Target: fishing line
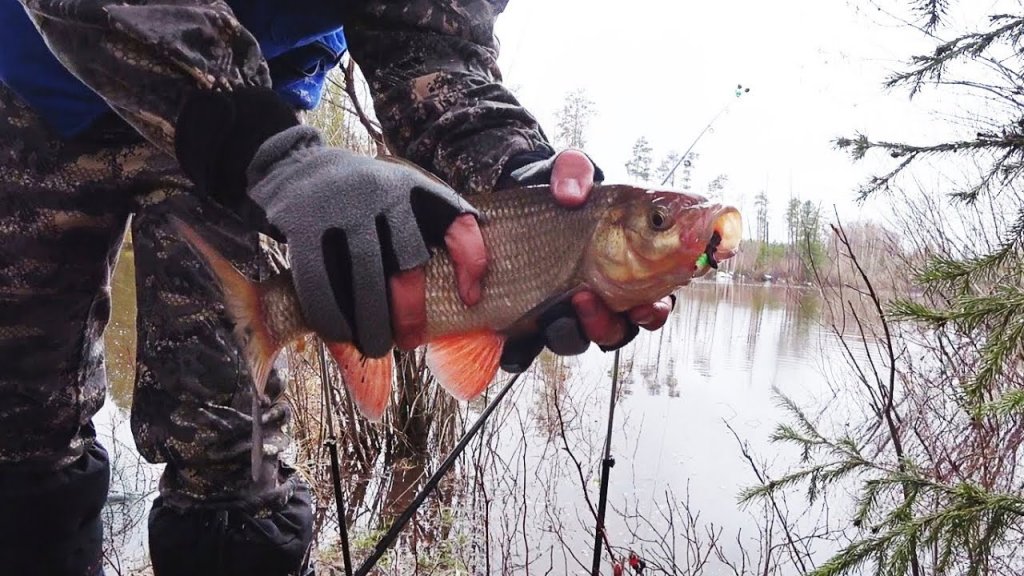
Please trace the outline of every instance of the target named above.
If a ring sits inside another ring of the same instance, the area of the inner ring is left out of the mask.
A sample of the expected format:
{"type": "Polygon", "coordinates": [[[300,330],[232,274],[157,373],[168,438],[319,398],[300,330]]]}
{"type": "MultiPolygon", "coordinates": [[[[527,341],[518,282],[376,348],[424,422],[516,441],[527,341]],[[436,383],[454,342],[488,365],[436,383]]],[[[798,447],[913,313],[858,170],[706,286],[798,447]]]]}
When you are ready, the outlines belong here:
{"type": "Polygon", "coordinates": [[[378,542],[370,556],[365,560],[356,572],[356,576],[366,576],[379,560],[392,545],[408,522],[454,464],[468,445],[514,384],[518,380],[522,373],[516,373],[488,405],[473,425],[463,436],[446,458],[428,480],[421,490],[410,504],[394,522],[389,530],[378,542]]]}
{"type": "Polygon", "coordinates": [[[602,467],[596,529],[593,553],[592,576],[599,576],[600,572],[601,548],[602,540],[605,535],[605,520],[610,469],[614,466],[615,461],[611,454],[611,444],[618,384],[620,359],[620,349],[616,349],[614,355],[614,361],[612,373],[611,394],[602,467]]]}
{"type": "MultiPolygon", "coordinates": [[[[676,163],[666,175],[660,185],[664,186],[672,176],[681,163],[685,160],[694,147],[719,118],[729,109],[736,100],[731,99],[708,123],[700,132],[687,149],[679,158],[676,163]]],[[[735,96],[737,99],[749,92],[750,88],[739,84],[736,89],[735,96]]]]}
{"type": "Polygon", "coordinates": [[[328,437],[324,443],[330,454],[332,480],[336,502],[337,515],[344,567],[346,576],[352,576],[352,568],[343,497],[340,479],[340,469],[337,446],[337,441],[334,430],[332,414],[333,410],[330,393],[329,376],[325,355],[325,343],[319,342],[318,353],[321,377],[323,398],[327,405],[326,415],[328,432],[328,437]]]}

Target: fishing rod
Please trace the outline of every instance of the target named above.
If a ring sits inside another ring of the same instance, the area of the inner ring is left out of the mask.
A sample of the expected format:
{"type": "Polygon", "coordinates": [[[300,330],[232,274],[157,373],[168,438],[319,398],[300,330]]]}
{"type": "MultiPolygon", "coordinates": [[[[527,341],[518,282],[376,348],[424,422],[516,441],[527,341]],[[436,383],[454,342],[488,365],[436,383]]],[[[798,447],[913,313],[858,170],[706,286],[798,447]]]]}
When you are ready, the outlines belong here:
{"type": "MultiPolygon", "coordinates": [[[[392,545],[406,525],[449,470],[522,374],[517,372],[506,384],[489,404],[425,484],[413,500],[393,523],[390,529],[378,542],[373,551],[363,562],[355,573],[355,576],[366,576],[392,545]]],[[[327,444],[331,459],[331,468],[336,500],[344,566],[346,576],[353,576],[350,553],[350,547],[344,513],[343,498],[340,482],[340,469],[332,420],[330,403],[328,403],[327,415],[329,434],[327,444]]],[[[324,397],[329,398],[329,380],[324,353],[324,344],[319,345],[319,355],[324,397]]]]}
{"type": "Polygon", "coordinates": [[[602,540],[606,537],[605,522],[610,470],[614,465],[615,461],[611,454],[611,444],[618,384],[620,360],[620,349],[616,349],[614,355],[610,401],[600,483],[599,501],[596,522],[595,538],[593,551],[592,576],[600,576],[601,549],[602,540]]]}
{"type": "Polygon", "coordinates": [[[328,437],[324,443],[329,452],[331,465],[331,473],[336,505],[344,568],[346,576],[352,576],[352,567],[344,506],[343,494],[340,478],[340,467],[337,446],[337,440],[334,430],[330,392],[329,375],[325,355],[325,343],[319,342],[318,351],[323,397],[327,405],[326,410],[326,416],[328,432],[328,437]]]}
{"type": "Polygon", "coordinates": [[[392,545],[406,525],[422,504],[457,460],[473,438],[522,374],[517,372],[499,392],[480,415],[471,428],[467,431],[438,468],[431,476],[423,487],[410,504],[394,522],[389,530],[378,542],[370,556],[366,558],[354,576],[366,576],[392,545]]]}
{"type": "Polygon", "coordinates": [[[674,174],[679,165],[686,159],[695,146],[719,118],[744,94],[750,91],[750,87],[745,87],[741,84],[738,84],[735,91],[735,99],[731,99],[706,125],[692,142],[684,153],[680,157],[672,168],[666,175],[660,185],[664,186],[674,174]]]}

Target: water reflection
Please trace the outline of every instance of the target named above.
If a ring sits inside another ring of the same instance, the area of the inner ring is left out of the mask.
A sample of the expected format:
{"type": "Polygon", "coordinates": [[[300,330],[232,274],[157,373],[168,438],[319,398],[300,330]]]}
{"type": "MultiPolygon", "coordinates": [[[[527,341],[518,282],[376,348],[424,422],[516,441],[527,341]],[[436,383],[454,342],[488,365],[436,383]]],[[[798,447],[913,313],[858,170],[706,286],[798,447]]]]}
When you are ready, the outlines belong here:
{"type": "Polygon", "coordinates": [[[146,538],[146,520],[150,506],[156,495],[158,478],[163,466],[149,464],[138,454],[130,431],[129,416],[134,377],[136,337],[135,326],[135,295],[133,247],[129,233],[112,276],[112,315],[104,335],[108,388],[107,401],[94,419],[100,441],[107,450],[111,461],[111,472],[109,496],[103,511],[104,531],[104,558],[108,574],[134,574],[144,570],[148,565],[146,538]]]}
{"type": "Polygon", "coordinates": [[[136,303],[134,253],[129,234],[120,256],[112,278],[112,316],[105,333],[106,364],[108,375],[110,392],[109,397],[119,409],[126,411],[130,409],[135,366],[136,333],[135,329],[136,303]]]}
{"type": "MultiPolygon", "coordinates": [[[[617,464],[611,476],[609,537],[618,547],[645,546],[637,537],[637,517],[656,524],[666,496],[687,493],[704,518],[734,536],[737,530],[756,533],[749,516],[735,508],[736,491],[752,479],[724,422],[728,422],[757,450],[779,417],[771,397],[773,386],[797,395],[812,394],[824,385],[818,367],[836,356],[835,339],[821,326],[822,298],[815,289],[697,282],[680,292],[676,308],[664,330],[642,334],[622,352],[620,405],[613,443],[617,464]]],[[[535,571],[558,574],[588,572],[593,522],[587,499],[595,500],[613,357],[593,348],[582,356],[566,358],[543,354],[420,512],[382,566],[382,573],[437,572],[501,573],[535,571]]],[[[371,550],[378,537],[403,510],[485,403],[481,400],[466,406],[405,390],[400,397],[411,400],[388,421],[394,429],[360,427],[359,433],[376,435],[365,465],[347,461],[343,484],[356,564],[371,550]]],[[[129,410],[134,366],[134,272],[129,251],[122,258],[114,279],[114,316],[106,335],[111,403],[102,414],[113,422],[129,410]]],[[[109,506],[111,531],[126,536],[109,544],[127,549],[126,556],[144,564],[144,513],[156,480],[152,470],[126,457],[115,462],[115,476],[140,479],[126,484],[131,506],[115,501],[109,506]]],[[[324,566],[340,566],[331,488],[316,489],[318,513],[324,518],[316,541],[324,566]]],[[[329,482],[330,474],[323,474],[327,452],[318,449],[313,480],[329,482]]],[[[130,436],[121,431],[121,449],[133,451],[130,436]]],[[[350,440],[352,430],[342,429],[338,437],[350,440]]]]}

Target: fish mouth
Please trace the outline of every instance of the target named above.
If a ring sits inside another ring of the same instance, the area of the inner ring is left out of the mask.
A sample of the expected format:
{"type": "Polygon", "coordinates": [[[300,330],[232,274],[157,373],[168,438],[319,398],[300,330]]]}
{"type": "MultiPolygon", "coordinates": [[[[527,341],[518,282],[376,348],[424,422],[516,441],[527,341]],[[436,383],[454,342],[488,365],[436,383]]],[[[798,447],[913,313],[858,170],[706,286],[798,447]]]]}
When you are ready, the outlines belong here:
{"type": "MultiPolygon", "coordinates": [[[[716,270],[719,263],[736,255],[742,234],[742,218],[736,207],[726,206],[716,212],[710,224],[711,236],[699,260],[703,264],[716,270]]],[[[703,267],[698,263],[698,268],[703,267]]]]}

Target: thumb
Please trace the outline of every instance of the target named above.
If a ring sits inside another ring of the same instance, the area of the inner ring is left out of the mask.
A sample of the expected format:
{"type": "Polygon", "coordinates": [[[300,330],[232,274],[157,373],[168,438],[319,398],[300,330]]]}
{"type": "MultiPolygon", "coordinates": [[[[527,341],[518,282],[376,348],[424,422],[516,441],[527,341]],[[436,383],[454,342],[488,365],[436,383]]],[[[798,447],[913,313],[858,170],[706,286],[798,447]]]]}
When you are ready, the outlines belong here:
{"type": "Polygon", "coordinates": [[[563,206],[572,207],[580,206],[585,202],[594,183],[595,168],[592,162],[583,152],[573,149],[562,151],[556,158],[552,169],[551,182],[551,188],[557,202],[563,206]]]}

